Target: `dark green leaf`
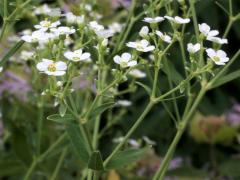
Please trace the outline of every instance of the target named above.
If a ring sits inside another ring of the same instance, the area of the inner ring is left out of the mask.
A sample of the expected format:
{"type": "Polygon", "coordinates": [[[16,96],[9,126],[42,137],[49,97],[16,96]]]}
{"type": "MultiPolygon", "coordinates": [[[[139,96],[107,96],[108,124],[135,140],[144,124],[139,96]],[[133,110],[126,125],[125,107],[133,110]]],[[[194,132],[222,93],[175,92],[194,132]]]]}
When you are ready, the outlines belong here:
{"type": "Polygon", "coordinates": [[[149,149],[149,147],[145,147],[147,148],[137,149],[131,149],[123,151],[116,153],[108,163],[106,167],[106,169],[117,169],[129,164],[130,164],[140,159],[149,149]]]}
{"type": "Polygon", "coordinates": [[[218,80],[213,84],[212,88],[215,88],[231,81],[236,79],[240,77],[240,70],[236,70],[238,71],[235,71],[224,76],[218,80]]]}
{"type": "Polygon", "coordinates": [[[0,66],[4,66],[5,64],[10,58],[11,57],[21,48],[24,43],[25,42],[21,40],[15,44],[8,52],[2,59],[0,62],[0,66]]]}
{"type": "Polygon", "coordinates": [[[100,171],[104,170],[103,165],[102,157],[100,152],[98,151],[94,151],[91,156],[88,163],[88,167],[93,170],[100,171]]]}
{"type": "Polygon", "coordinates": [[[58,123],[65,123],[63,124],[68,123],[73,123],[76,118],[71,114],[66,114],[63,116],[62,116],[59,114],[55,114],[48,116],[47,119],[58,123]]]}
{"type": "Polygon", "coordinates": [[[176,69],[172,63],[172,62],[167,59],[166,58],[163,62],[164,66],[164,68],[162,69],[165,74],[172,80],[175,85],[177,85],[185,79],[182,76],[176,69]]]}
{"type": "Polygon", "coordinates": [[[83,165],[87,165],[87,164],[89,160],[90,155],[87,149],[87,145],[85,141],[78,125],[74,124],[67,124],[67,132],[73,146],[78,156],[80,161],[83,165]]]}

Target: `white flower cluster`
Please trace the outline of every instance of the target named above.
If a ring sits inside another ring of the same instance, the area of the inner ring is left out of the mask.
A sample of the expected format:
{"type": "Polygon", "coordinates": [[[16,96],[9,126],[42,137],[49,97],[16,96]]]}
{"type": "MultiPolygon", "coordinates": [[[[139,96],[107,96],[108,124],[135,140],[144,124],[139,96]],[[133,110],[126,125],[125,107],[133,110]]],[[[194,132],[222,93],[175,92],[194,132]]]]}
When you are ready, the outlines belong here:
{"type": "MultiPolygon", "coordinates": [[[[226,39],[222,39],[218,37],[216,37],[219,33],[219,31],[215,30],[211,30],[211,28],[205,23],[201,23],[203,24],[199,24],[199,30],[202,36],[208,40],[221,45],[223,44],[227,44],[228,42],[228,40],[226,39]]],[[[208,56],[215,64],[220,65],[225,65],[225,63],[229,61],[229,58],[228,58],[226,53],[222,50],[215,50],[211,48],[205,49],[208,56]]],[[[201,48],[201,47],[200,43],[196,43],[195,45],[191,43],[190,42],[187,46],[187,49],[190,54],[194,54],[198,52],[201,48]]]]}

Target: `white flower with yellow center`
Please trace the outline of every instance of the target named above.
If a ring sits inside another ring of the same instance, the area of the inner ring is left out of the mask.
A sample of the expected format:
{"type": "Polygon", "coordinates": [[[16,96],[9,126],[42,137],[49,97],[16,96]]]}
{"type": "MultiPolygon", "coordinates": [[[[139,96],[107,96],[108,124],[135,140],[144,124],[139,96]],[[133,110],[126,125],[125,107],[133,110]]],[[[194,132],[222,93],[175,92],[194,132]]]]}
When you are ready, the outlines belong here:
{"type": "Polygon", "coordinates": [[[83,53],[83,50],[81,49],[79,49],[72,52],[70,51],[64,53],[64,55],[67,59],[75,62],[84,61],[89,61],[91,54],[87,52],[83,53]]]}
{"type": "Polygon", "coordinates": [[[34,31],[33,33],[29,35],[25,35],[21,37],[22,40],[29,43],[37,43],[35,42],[43,43],[48,41],[49,39],[49,38],[48,34],[43,31],[41,31],[37,30],[39,31],[34,31]]]}
{"type": "Polygon", "coordinates": [[[224,51],[220,50],[215,50],[211,48],[210,48],[206,50],[207,54],[211,60],[213,60],[215,64],[220,65],[225,65],[227,61],[228,63],[229,59],[230,58],[228,58],[226,53],[224,51]]]}
{"type": "Polygon", "coordinates": [[[99,23],[95,21],[91,21],[89,24],[90,29],[91,29],[96,32],[97,31],[104,30],[104,26],[103,26],[99,24],[97,24],[99,23]]]}
{"type": "Polygon", "coordinates": [[[43,21],[41,21],[39,25],[37,25],[33,26],[37,29],[41,30],[42,31],[46,31],[52,28],[55,28],[60,25],[60,21],[57,21],[53,23],[51,21],[45,20],[43,21]]]}
{"type": "Polygon", "coordinates": [[[137,65],[137,61],[133,60],[132,61],[132,57],[131,54],[127,53],[123,53],[121,56],[117,55],[114,57],[114,62],[118,64],[123,68],[131,67],[137,65]]]}
{"type": "Polygon", "coordinates": [[[149,23],[158,23],[164,21],[164,18],[159,16],[157,17],[152,18],[150,17],[145,17],[143,21],[149,23]]]}
{"type": "Polygon", "coordinates": [[[177,24],[186,24],[190,22],[190,19],[188,18],[182,18],[178,16],[172,17],[168,16],[164,16],[164,18],[168,19],[168,20],[177,24]]]}
{"type": "Polygon", "coordinates": [[[129,47],[136,49],[137,51],[146,52],[152,51],[156,48],[154,47],[156,46],[150,45],[150,43],[146,40],[145,39],[140,41],[134,42],[128,42],[126,45],[129,47]]]}
{"type": "Polygon", "coordinates": [[[156,33],[160,38],[161,40],[165,42],[170,43],[172,42],[172,38],[169,36],[165,34],[164,34],[160,31],[156,31],[156,33]]]}
{"type": "Polygon", "coordinates": [[[109,30],[113,33],[120,33],[122,31],[123,25],[119,23],[115,22],[113,23],[108,26],[109,30]]]}
{"type": "Polygon", "coordinates": [[[188,43],[187,46],[187,51],[191,54],[193,54],[199,51],[201,47],[202,46],[198,43],[194,44],[191,43],[188,43]]]}
{"type": "Polygon", "coordinates": [[[51,60],[47,59],[42,59],[42,61],[37,64],[37,68],[39,71],[44,73],[50,76],[61,76],[65,74],[67,69],[67,64],[65,62],[61,61],[55,62],[51,60]]]}

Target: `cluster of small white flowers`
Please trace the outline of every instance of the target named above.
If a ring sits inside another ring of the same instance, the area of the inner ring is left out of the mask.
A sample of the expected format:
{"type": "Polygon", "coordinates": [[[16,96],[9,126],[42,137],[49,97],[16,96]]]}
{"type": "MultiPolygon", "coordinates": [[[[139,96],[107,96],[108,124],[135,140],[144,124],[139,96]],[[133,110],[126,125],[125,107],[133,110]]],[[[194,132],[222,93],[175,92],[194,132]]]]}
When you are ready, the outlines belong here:
{"type": "Polygon", "coordinates": [[[69,35],[74,33],[77,31],[73,28],[72,28],[65,26],[58,26],[61,24],[60,21],[52,22],[48,20],[43,20],[45,21],[41,21],[40,24],[34,26],[36,29],[36,31],[31,32],[33,33],[23,35],[21,38],[23,40],[30,43],[36,43],[43,44],[47,43],[52,40],[57,39],[58,39],[60,35],[69,35]]]}
{"type": "MultiPolygon", "coordinates": [[[[203,24],[199,24],[199,30],[201,34],[202,37],[207,38],[205,39],[221,45],[222,44],[227,44],[228,42],[228,40],[226,39],[222,39],[218,37],[216,37],[219,33],[219,31],[215,30],[211,30],[211,28],[205,23],[201,23],[203,24]]],[[[215,50],[211,48],[207,48],[206,51],[207,54],[210,59],[217,65],[225,65],[225,63],[229,61],[229,58],[228,58],[226,53],[222,50],[215,50]]],[[[191,43],[188,43],[187,48],[187,49],[190,54],[194,54],[198,52],[201,48],[201,47],[200,43],[196,43],[195,45],[191,43]]]]}

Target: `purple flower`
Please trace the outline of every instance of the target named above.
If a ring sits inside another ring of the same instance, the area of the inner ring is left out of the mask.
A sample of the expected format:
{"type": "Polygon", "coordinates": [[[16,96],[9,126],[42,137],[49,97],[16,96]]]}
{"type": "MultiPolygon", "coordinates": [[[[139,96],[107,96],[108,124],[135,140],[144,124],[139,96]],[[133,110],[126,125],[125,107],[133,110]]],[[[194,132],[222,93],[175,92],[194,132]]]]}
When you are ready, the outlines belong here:
{"type": "Polygon", "coordinates": [[[240,126],[240,104],[236,103],[235,103],[228,113],[226,115],[226,121],[232,126],[240,126]]]}
{"type": "Polygon", "coordinates": [[[6,71],[0,79],[0,99],[3,95],[3,93],[7,93],[13,95],[14,95],[19,99],[23,101],[26,101],[27,99],[27,95],[31,90],[31,88],[28,83],[25,79],[23,79],[17,75],[12,72],[8,71],[6,71]]]}

